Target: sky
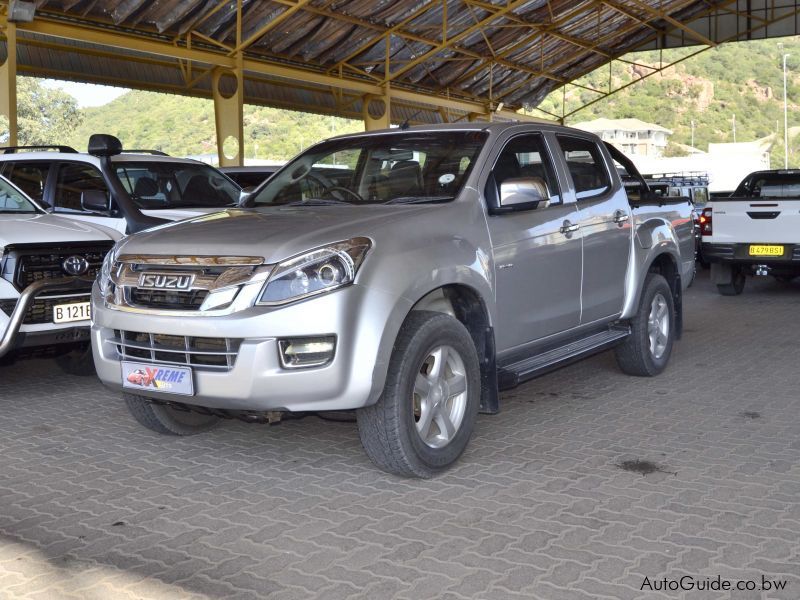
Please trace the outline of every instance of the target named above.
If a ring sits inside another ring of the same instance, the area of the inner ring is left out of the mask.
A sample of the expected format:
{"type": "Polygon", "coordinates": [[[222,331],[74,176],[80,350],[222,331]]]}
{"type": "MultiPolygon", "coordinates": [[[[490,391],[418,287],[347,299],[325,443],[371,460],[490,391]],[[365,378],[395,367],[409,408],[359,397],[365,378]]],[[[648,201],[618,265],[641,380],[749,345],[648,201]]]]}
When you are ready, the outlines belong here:
{"type": "Polygon", "coordinates": [[[75,97],[80,108],[104,105],[130,90],[126,88],[80,83],[48,79],[43,82],[47,87],[60,89],[75,97]]]}

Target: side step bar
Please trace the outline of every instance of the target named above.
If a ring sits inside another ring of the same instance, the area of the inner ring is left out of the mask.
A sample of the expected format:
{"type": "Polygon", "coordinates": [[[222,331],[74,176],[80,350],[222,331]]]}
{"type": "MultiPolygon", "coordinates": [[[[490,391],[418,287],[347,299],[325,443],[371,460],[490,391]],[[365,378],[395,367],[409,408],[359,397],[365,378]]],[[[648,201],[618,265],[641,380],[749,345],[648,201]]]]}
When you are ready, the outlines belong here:
{"type": "Polygon", "coordinates": [[[502,367],[498,371],[499,386],[501,390],[510,389],[523,382],[576,361],[588,355],[603,351],[614,346],[631,334],[630,327],[626,325],[617,325],[606,330],[569,343],[565,345],[502,367]]]}

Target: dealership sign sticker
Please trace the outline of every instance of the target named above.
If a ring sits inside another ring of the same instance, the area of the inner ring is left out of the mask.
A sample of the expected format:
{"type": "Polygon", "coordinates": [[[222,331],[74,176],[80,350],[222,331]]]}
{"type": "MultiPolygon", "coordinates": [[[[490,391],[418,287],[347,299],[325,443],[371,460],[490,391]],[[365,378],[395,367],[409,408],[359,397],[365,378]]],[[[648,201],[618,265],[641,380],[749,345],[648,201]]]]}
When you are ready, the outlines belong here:
{"type": "Polygon", "coordinates": [[[163,366],[142,363],[122,362],[122,379],[123,387],[143,391],[150,391],[186,395],[193,395],[192,369],[165,365],[163,366]]]}

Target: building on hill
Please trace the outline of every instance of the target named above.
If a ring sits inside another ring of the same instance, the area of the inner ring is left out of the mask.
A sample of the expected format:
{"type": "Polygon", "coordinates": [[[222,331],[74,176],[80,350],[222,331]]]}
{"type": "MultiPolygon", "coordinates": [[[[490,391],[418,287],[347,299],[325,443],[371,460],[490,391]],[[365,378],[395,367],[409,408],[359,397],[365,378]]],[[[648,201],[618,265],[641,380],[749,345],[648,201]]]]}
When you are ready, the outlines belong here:
{"type": "Polygon", "coordinates": [[[674,132],[656,124],[648,123],[635,118],[619,119],[612,119],[600,118],[595,120],[576,123],[572,127],[596,134],[604,141],[611,143],[626,154],[632,157],[637,156],[658,157],[662,156],[668,142],[668,137],[674,132]]]}

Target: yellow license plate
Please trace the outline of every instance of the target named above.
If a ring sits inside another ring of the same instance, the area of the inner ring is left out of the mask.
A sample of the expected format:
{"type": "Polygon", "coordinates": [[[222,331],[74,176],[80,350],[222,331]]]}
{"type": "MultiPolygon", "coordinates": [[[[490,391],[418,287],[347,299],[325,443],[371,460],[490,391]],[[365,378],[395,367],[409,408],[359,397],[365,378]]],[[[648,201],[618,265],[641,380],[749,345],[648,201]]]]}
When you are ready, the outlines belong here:
{"type": "Polygon", "coordinates": [[[784,247],[781,245],[749,245],[749,256],[783,256],[784,252],[784,247]]]}

